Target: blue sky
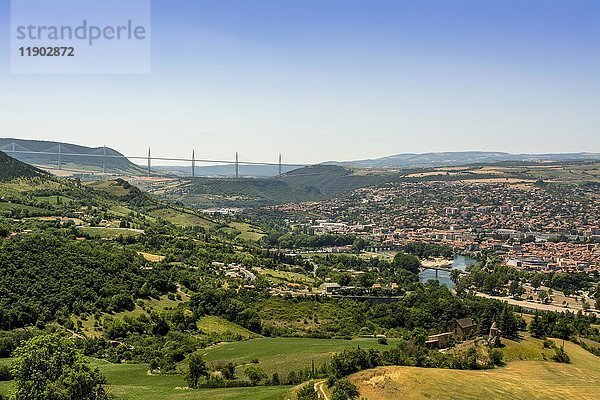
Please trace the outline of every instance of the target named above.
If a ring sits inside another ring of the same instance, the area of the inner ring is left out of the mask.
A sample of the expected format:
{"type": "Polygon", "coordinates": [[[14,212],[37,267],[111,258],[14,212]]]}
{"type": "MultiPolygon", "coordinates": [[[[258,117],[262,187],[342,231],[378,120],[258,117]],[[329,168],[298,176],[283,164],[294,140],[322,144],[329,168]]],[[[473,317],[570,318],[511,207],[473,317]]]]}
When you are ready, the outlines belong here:
{"type": "Polygon", "coordinates": [[[600,151],[600,2],[595,0],[457,0],[453,1],[313,0],[196,1],[156,0],[152,2],[152,73],[145,75],[10,75],[9,36],[9,0],[0,0],[0,136],[52,139],[98,146],[105,144],[129,154],[143,154],[149,145],[157,155],[186,156],[194,146],[197,156],[209,158],[231,158],[236,149],[247,160],[275,160],[280,151],[288,162],[311,162],[376,157],[405,152],[488,150],[518,152],[600,151]]]}

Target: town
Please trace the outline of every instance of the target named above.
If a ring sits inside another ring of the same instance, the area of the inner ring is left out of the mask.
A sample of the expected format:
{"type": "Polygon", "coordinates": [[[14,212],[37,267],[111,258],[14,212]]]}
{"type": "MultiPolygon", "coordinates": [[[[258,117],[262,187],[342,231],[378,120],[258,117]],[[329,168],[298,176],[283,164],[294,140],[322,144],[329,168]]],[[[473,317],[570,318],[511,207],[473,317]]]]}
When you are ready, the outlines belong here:
{"type": "Polygon", "coordinates": [[[360,188],[348,194],[327,201],[292,204],[267,207],[288,214],[286,221],[291,228],[297,227],[312,234],[351,234],[366,239],[371,249],[394,249],[412,242],[420,242],[446,245],[464,252],[477,252],[490,249],[501,255],[505,263],[519,269],[549,273],[558,271],[591,273],[600,270],[600,205],[597,192],[593,187],[546,185],[539,183],[462,182],[427,182],[390,184],[379,187],[360,188]],[[310,218],[316,214],[319,218],[310,218]]]}

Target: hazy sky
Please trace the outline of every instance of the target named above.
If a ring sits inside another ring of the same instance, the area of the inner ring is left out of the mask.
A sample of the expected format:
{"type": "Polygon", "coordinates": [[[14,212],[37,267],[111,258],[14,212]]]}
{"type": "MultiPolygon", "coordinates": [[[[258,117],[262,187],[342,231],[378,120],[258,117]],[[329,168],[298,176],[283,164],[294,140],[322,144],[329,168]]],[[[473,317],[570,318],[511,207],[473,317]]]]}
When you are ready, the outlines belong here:
{"type": "Polygon", "coordinates": [[[93,146],[107,145],[130,155],[143,155],[151,145],[155,155],[188,156],[193,146],[199,158],[231,158],[237,149],[242,160],[274,161],[280,151],[288,162],[309,162],[377,157],[406,152],[489,150],[516,152],[600,151],[600,0],[413,0],[251,0],[156,0],[152,2],[152,74],[142,75],[10,75],[9,46],[9,0],[0,0],[0,136],[58,140],[93,146]]]}

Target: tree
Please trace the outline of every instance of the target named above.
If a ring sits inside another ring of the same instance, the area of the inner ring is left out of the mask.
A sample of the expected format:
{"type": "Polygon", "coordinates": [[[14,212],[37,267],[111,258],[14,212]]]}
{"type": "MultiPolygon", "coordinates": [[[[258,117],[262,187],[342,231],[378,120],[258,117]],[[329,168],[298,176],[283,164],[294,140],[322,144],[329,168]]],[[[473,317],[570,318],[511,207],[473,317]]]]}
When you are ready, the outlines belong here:
{"type": "Polygon", "coordinates": [[[10,232],[10,231],[9,227],[0,222],[0,238],[3,238],[7,236],[10,232]]]}
{"type": "Polygon", "coordinates": [[[252,385],[256,386],[257,385],[263,380],[267,378],[267,376],[263,370],[259,367],[251,365],[252,366],[248,366],[245,370],[245,373],[252,385]]]}
{"type": "Polygon", "coordinates": [[[409,271],[417,275],[420,271],[421,264],[418,257],[404,253],[400,252],[395,255],[393,263],[395,267],[409,271]]]}
{"type": "Polygon", "coordinates": [[[530,324],[529,329],[530,332],[533,337],[537,338],[541,338],[545,337],[543,326],[542,326],[538,312],[536,310],[536,312],[530,324]]]}
{"type": "Polygon", "coordinates": [[[300,383],[301,381],[298,377],[295,371],[290,371],[287,376],[287,384],[292,385],[294,385],[300,383]]]}
{"type": "Polygon", "coordinates": [[[206,364],[201,354],[199,353],[192,353],[188,358],[188,372],[186,375],[186,380],[190,388],[197,388],[200,378],[204,376],[208,376],[208,369],[206,364]]]}
{"type": "Polygon", "coordinates": [[[231,362],[227,362],[229,363],[224,364],[226,363],[219,364],[217,365],[216,370],[220,371],[224,379],[231,380],[235,379],[235,365],[231,362]]]}
{"type": "Polygon", "coordinates": [[[521,285],[519,285],[516,290],[515,293],[516,297],[520,297],[519,298],[524,294],[526,293],[526,292],[525,288],[521,285]]]}
{"type": "Polygon", "coordinates": [[[353,400],[359,397],[359,393],[357,387],[346,379],[338,379],[332,387],[332,400],[353,400]]]}
{"type": "Polygon", "coordinates": [[[531,279],[531,284],[533,288],[537,289],[541,286],[542,280],[542,275],[538,273],[535,273],[531,279]]]}
{"type": "Polygon", "coordinates": [[[339,275],[338,281],[339,285],[344,286],[348,286],[350,285],[352,281],[352,277],[350,274],[346,273],[343,273],[339,275]]]}
{"type": "Polygon", "coordinates": [[[106,381],[98,369],[91,369],[86,363],[70,341],[66,340],[59,334],[37,336],[29,340],[15,351],[15,359],[12,372],[16,382],[15,400],[100,400],[109,399],[103,386],[106,381]]]}
{"type": "Polygon", "coordinates": [[[273,385],[280,385],[280,378],[278,373],[276,372],[272,374],[271,383],[273,385]]]}
{"type": "Polygon", "coordinates": [[[366,244],[365,240],[362,238],[359,238],[355,239],[352,245],[353,251],[358,253],[359,252],[365,248],[366,244]]]}
{"type": "Polygon", "coordinates": [[[455,285],[458,284],[458,283],[460,279],[460,274],[461,274],[460,270],[456,269],[452,269],[450,273],[450,278],[451,280],[455,285]]]}
{"type": "Polygon", "coordinates": [[[300,400],[319,400],[318,395],[313,386],[310,382],[298,390],[297,395],[297,399],[300,400]]]}

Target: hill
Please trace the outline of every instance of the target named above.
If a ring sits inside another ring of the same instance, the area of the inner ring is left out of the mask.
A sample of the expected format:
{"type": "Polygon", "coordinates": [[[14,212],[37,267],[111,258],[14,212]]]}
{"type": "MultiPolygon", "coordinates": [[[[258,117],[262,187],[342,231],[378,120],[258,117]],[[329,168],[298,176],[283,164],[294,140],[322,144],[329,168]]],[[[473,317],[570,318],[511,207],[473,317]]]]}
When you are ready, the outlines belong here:
{"type": "MultiPolygon", "coordinates": [[[[291,185],[283,181],[271,178],[242,178],[238,179],[218,178],[195,178],[185,183],[184,187],[185,193],[179,200],[198,206],[259,206],[279,203],[317,200],[323,197],[319,190],[313,187],[307,187],[300,185],[291,185]]],[[[175,189],[177,193],[181,189],[175,189]]]]}
{"type": "Polygon", "coordinates": [[[338,162],[333,161],[326,164],[366,168],[419,168],[468,165],[473,164],[492,164],[502,162],[560,162],[573,161],[596,160],[600,160],[600,154],[596,153],[567,153],[545,154],[514,154],[501,152],[469,151],[467,152],[448,152],[426,153],[419,154],[415,153],[404,153],[381,158],[338,162]]]}
{"type": "Polygon", "coordinates": [[[145,170],[130,161],[117,151],[108,147],[100,147],[94,148],[73,144],[50,141],[42,141],[7,138],[0,138],[0,150],[25,163],[46,168],[57,168],[59,161],[59,144],[60,146],[61,168],[82,172],[101,172],[104,164],[106,172],[136,175],[145,175],[145,170]],[[102,158],[105,150],[108,157],[102,158]]]}
{"type": "Polygon", "coordinates": [[[217,207],[249,207],[307,201],[325,200],[356,189],[396,182],[468,181],[473,182],[490,182],[499,181],[528,182],[532,184],[538,180],[563,184],[597,185],[600,178],[600,163],[595,161],[549,162],[517,162],[505,161],[492,164],[476,164],[456,167],[408,168],[397,169],[387,168],[358,168],[335,165],[314,165],[293,170],[273,178],[242,178],[238,179],[226,178],[180,178],[175,185],[171,180],[161,191],[173,200],[192,206],[204,208],[217,207]]]}
{"type": "Polygon", "coordinates": [[[208,178],[204,177],[184,180],[179,186],[167,190],[168,197],[196,207],[249,207],[292,202],[313,201],[322,200],[357,188],[376,185],[396,180],[400,177],[400,173],[388,171],[358,170],[345,167],[328,165],[316,165],[293,170],[278,177],[268,178],[242,178],[238,179],[224,178],[208,178]]]}
{"type": "Polygon", "coordinates": [[[294,188],[301,188],[305,191],[318,193],[323,197],[328,197],[358,188],[377,185],[393,181],[399,178],[401,174],[388,171],[362,170],[339,166],[329,165],[315,165],[297,169],[282,175],[283,176],[274,179],[280,182],[283,182],[294,188]]]}
{"type": "Polygon", "coordinates": [[[411,400],[431,398],[464,399],[479,399],[483,398],[519,400],[542,399],[595,399],[600,389],[600,363],[597,357],[570,342],[565,342],[565,349],[571,358],[572,364],[564,364],[551,361],[512,361],[505,367],[485,371],[459,370],[407,367],[385,367],[364,371],[352,376],[351,381],[357,384],[361,395],[373,400],[399,398],[411,400]]]}
{"type": "Polygon", "coordinates": [[[25,163],[19,161],[0,151],[0,181],[7,181],[20,178],[28,178],[39,177],[47,174],[42,171],[25,163]]]}

